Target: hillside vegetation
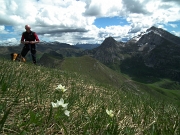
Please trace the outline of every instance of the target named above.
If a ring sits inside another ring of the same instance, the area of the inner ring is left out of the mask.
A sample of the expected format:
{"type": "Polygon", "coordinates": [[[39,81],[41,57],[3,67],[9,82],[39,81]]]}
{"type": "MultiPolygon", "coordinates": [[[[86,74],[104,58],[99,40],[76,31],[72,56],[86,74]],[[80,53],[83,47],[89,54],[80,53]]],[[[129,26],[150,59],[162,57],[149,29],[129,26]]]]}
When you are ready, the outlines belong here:
{"type": "MultiPolygon", "coordinates": [[[[154,97],[161,98],[165,100],[169,100],[171,102],[175,102],[180,105],[180,83],[178,82],[163,78],[154,77],[150,76],[144,76],[139,74],[139,78],[136,79],[146,80],[147,79],[152,81],[148,83],[139,83],[142,82],[138,80],[137,82],[132,80],[133,77],[129,76],[113,70],[109,68],[100,62],[93,58],[88,56],[83,56],[81,57],[69,57],[65,58],[59,67],[64,71],[71,72],[75,72],[84,76],[87,80],[88,81],[93,80],[99,85],[108,86],[126,91],[138,93],[138,94],[147,93],[154,97]]],[[[148,72],[146,69],[144,72],[148,72]]]]}
{"type": "Polygon", "coordinates": [[[0,59],[0,134],[45,134],[92,135],[119,135],[124,134],[128,135],[137,134],[157,135],[161,134],[166,135],[172,134],[176,135],[180,134],[180,114],[179,107],[173,101],[174,96],[168,97],[164,88],[159,88],[160,83],[157,84],[147,85],[131,81],[130,79],[113,73],[109,68],[105,68],[103,65],[92,59],[85,57],[80,57],[73,60],[75,58],[67,58],[62,64],[61,70],[59,69],[46,68],[41,66],[37,66],[27,63],[12,62],[7,60],[0,59]],[[114,87],[115,83],[118,83],[117,87],[114,87]]]}
{"type": "Polygon", "coordinates": [[[61,65],[61,69],[67,71],[75,72],[88,77],[88,79],[95,80],[101,84],[114,86],[117,87],[121,87],[123,82],[127,80],[124,76],[121,76],[114,71],[103,64],[95,59],[91,57],[87,56],[83,56],[81,57],[68,57],[63,61],[61,65]]]}

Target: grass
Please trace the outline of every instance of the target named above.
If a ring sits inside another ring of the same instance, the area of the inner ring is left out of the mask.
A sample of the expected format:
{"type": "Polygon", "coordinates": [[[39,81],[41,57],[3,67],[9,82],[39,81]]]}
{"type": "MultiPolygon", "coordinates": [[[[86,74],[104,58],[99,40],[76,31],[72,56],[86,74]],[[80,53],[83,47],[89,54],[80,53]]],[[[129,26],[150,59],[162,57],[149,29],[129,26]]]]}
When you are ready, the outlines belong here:
{"type": "Polygon", "coordinates": [[[105,85],[109,84],[113,86],[120,87],[126,78],[123,76],[119,76],[117,73],[101,63],[95,59],[92,58],[88,56],[83,56],[81,57],[72,57],[64,58],[66,59],[62,62],[61,69],[67,71],[75,72],[84,76],[88,76],[87,80],[95,80],[95,81],[105,85]]]}
{"type": "Polygon", "coordinates": [[[152,84],[158,87],[165,88],[163,89],[176,90],[180,90],[180,82],[169,80],[171,79],[161,79],[161,80],[154,83],[152,84]]]}
{"type": "Polygon", "coordinates": [[[122,87],[116,88],[109,85],[97,85],[96,80],[89,79],[88,76],[81,75],[75,72],[72,72],[47,68],[26,63],[21,63],[4,60],[0,60],[0,134],[4,135],[7,134],[47,134],[90,135],[119,135],[123,134],[127,135],[138,134],[157,135],[161,134],[166,135],[172,134],[176,135],[180,134],[180,121],[179,108],[174,104],[161,100],[157,100],[153,97],[145,93],[141,94],[131,91],[134,87],[131,82],[121,83],[122,87]],[[64,112],[64,108],[62,107],[53,108],[51,102],[55,102],[63,98],[65,103],[68,103],[67,110],[70,111],[70,116],[66,116],[64,112]],[[59,84],[62,84],[68,90],[63,93],[60,89],[56,89],[59,84]],[[108,115],[106,111],[107,109],[113,111],[113,116],[108,115]]]}

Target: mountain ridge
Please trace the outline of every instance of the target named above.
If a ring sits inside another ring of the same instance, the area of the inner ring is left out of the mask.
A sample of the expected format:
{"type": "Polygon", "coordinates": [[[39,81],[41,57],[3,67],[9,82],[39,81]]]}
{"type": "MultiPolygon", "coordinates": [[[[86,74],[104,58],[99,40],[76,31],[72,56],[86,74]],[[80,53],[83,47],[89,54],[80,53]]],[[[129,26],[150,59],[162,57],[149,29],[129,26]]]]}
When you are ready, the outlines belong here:
{"type": "MultiPolygon", "coordinates": [[[[175,78],[180,80],[180,67],[177,65],[180,65],[179,60],[180,62],[180,54],[178,53],[180,50],[180,46],[179,44],[180,38],[162,29],[153,26],[144,32],[128,41],[129,42],[120,42],[116,41],[113,37],[107,37],[102,43],[102,44],[90,50],[86,49],[79,48],[65,43],[54,42],[50,43],[44,42],[40,43],[37,46],[38,62],[42,64],[46,65],[46,57],[53,62],[57,57],[57,53],[62,55],[64,57],[77,57],[87,55],[92,57],[96,59],[114,70],[121,72],[128,73],[130,76],[139,74],[149,76],[149,75],[161,77],[166,77],[175,78]],[[144,72],[137,70],[143,68],[144,72]],[[134,74],[131,74],[133,70],[134,74]],[[43,56],[43,59],[40,58],[43,56]]],[[[9,54],[15,51],[20,52],[22,45],[15,47],[0,47],[0,51],[2,52],[1,56],[5,54],[8,59],[9,58],[9,54]]]]}
{"type": "MultiPolygon", "coordinates": [[[[159,77],[166,77],[177,80],[180,80],[180,54],[177,52],[180,52],[180,43],[179,45],[180,38],[162,29],[156,28],[157,27],[152,27],[149,29],[144,33],[140,34],[138,38],[136,37],[137,40],[134,38],[125,43],[118,42],[111,37],[106,38],[102,44],[98,47],[91,50],[85,51],[84,54],[89,55],[103,63],[111,68],[125,72],[125,71],[130,73],[131,71],[138,72],[142,75],[151,76],[151,75],[159,77]],[[139,71],[139,69],[143,69],[145,71],[143,72],[139,71]],[[170,42],[174,39],[177,39],[173,41],[175,42],[170,42]],[[125,62],[128,61],[130,62],[125,62]]],[[[135,73],[137,77],[137,75],[139,74],[135,73]]]]}

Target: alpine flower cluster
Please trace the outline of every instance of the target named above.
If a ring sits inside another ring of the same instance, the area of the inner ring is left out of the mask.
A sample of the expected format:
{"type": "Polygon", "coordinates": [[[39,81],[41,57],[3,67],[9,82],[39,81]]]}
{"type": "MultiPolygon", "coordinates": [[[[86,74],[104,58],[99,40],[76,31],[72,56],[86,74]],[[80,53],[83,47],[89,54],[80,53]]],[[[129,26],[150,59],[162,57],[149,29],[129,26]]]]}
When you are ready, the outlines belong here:
{"type": "MultiPolygon", "coordinates": [[[[61,108],[64,110],[64,114],[67,116],[70,116],[70,111],[67,110],[68,103],[64,103],[64,99],[62,97],[59,101],[58,99],[56,103],[52,102],[51,103],[53,108],[63,107],[61,108]]],[[[65,89],[65,86],[62,86],[61,84],[57,86],[56,90],[62,90],[60,91],[64,92],[68,89],[65,89]]]]}
{"type": "Polygon", "coordinates": [[[62,86],[61,84],[59,85],[54,89],[58,90],[62,90],[60,91],[64,92],[68,89],[65,89],[65,86],[62,86]]]}

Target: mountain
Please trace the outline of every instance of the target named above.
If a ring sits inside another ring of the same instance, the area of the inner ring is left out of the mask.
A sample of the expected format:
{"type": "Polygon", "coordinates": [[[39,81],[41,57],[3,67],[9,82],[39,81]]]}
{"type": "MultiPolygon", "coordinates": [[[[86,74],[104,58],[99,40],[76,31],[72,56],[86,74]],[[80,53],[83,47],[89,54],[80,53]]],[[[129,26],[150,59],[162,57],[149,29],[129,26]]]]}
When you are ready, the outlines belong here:
{"type": "MultiPolygon", "coordinates": [[[[81,49],[75,46],[70,45],[65,43],[55,42],[41,42],[37,44],[36,43],[37,56],[38,60],[44,53],[48,53],[47,54],[53,51],[57,52],[57,53],[61,54],[65,57],[78,56],[80,51],[82,51],[81,49]]],[[[24,45],[22,44],[17,44],[19,45],[7,46],[0,46],[0,56],[8,59],[10,58],[10,54],[16,52],[16,53],[20,53],[24,45]]],[[[27,54],[26,58],[29,59],[31,59],[29,54],[28,56],[27,54]]],[[[52,54],[51,55],[52,57],[52,54]]]]}
{"type": "Polygon", "coordinates": [[[170,40],[168,41],[172,42],[176,44],[179,44],[180,40],[179,37],[176,36],[172,34],[167,31],[162,29],[163,28],[157,28],[153,26],[152,27],[148,29],[144,32],[142,32],[138,35],[132,38],[131,40],[135,40],[134,41],[138,42],[139,46],[140,45],[147,43],[157,43],[155,44],[159,43],[157,44],[161,43],[162,40],[158,41],[158,39],[155,39],[155,41],[152,40],[154,39],[153,36],[157,36],[156,35],[165,39],[170,40]],[[151,38],[145,38],[146,36],[147,35],[151,38]]]}
{"type": "MultiPolygon", "coordinates": [[[[89,56],[85,55],[86,56],[78,57],[66,57],[62,63],[61,64],[61,70],[66,71],[67,71],[80,74],[87,77],[88,78],[92,79],[90,80],[89,81],[95,80],[100,84],[107,85],[111,85],[114,87],[120,87],[125,80],[128,80],[123,75],[119,74],[106,66],[97,60],[89,56]]],[[[137,91],[136,87],[135,89],[134,87],[133,90],[137,91]]]]}
{"type": "Polygon", "coordinates": [[[124,57],[122,48],[124,47],[125,43],[121,42],[117,42],[113,37],[109,37],[105,39],[101,45],[96,48],[95,48],[91,50],[86,50],[82,52],[82,55],[87,55],[91,56],[96,59],[103,63],[104,64],[109,65],[107,64],[114,63],[112,64],[116,63],[120,63],[118,62],[124,59],[124,57]]]}
{"type": "Polygon", "coordinates": [[[121,42],[117,42],[113,37],[106,38],[100,46],[91,50],[85,50],[82,54],[90,56],[98,60],[107,66],[115,70],[119,70],[121,72],[128,74],[136,79],[142,77],[147,79],[148,82],[154,80],[154,77],[152,80],[152,76],[157,78],[161,77],[165,77],[177,80],[180,80],[180,38],[160,28],[157,28],[153,26],[132,39],[125,43],[121,42]]]}
{"type": "Polygon", "coordinates": [[[38,61],[38,63],[39,65],[51,68],[60,68],[61,64],[61,62],[62,62],[64,58],[62,54],[60,54],[55,51],[51,51],[48,53],[44,53],[40,58],[38,61]]]}
{"type": "Polygon", "coordinates": [[[157,28],[153,26],[152,27],[146,30],[146,32],[143,32],[140,34],[131,39],[126,45],[130,44],[128,43],[130,42],[134,42],[134,44],[138,47],[136,51],[143,51],[148,52],[152,50],[158,45],[160,45],[164,43],[164,42],[168,42],[172,44],[180,45],[180,38],[160,28],[157,28]]]}
{"type": "Polygon", "coordinates": [[[121,49],[124,45],[124,43],[120,43],[115,40],[111,37],[107,37],[109,38],[106,38],[102,44],[98,47],[94,49],[95,51],[95,53],[93,55],[94,58],[102,62],[103,63],[113,63],[117,61],[121,61],[119,60],[123,59],[123,55],[121,55],[122,49],[121,49]]]}
{"type": "MultiPolygon", "coordinates": [[[[88,49],[84,50],[84,49],[77,46],[73,46],[65,43],[53,42],[42,42],[37,45],[37,54],[38,62],[42,65],[50,67],[60,67],[62,62],[65,57],[77,57],[87,55],[99,61],[105,65],[112,69],[129,75],[134,79],[139,81],[150,82],[156,81],[157,78],[168,78],[176,80],[180,80],[180,38],[160,28],[157,28],[153,26],[130,40],[126,42],[120,42],[116,41],[113,37],[108,37],[98,46],[92,49],[88,49]]],[[[20,52],[23,46],[22,44],[18,46],[0,46],[0,55],[9,59],[9,54],[13,52],[20,52]]]]}
{"type": "Polygon", "coordinates": [[[77,47],[85,50],[87,49],[90,50],[95,48],[99,46],[101,44],[77,44],[73,46],[77,47]]]}
{"type": "Polygon", "coordinates": [[[137,76],[141,76],[139,75],[146,76],[144,75],[149,76],[166,77],[177,80],[179,80],[180,78],[180,38],[160,28],[157,28],[153,26],[149,30],[148,28],[146,32],[142,33],[128,42],[127,42],[125,46],[129,48],[137,48],[135,49],[129,49],[134,54],[130,56],[132,57],[128,59],[127,59],[121,63],[121,71],[130,72],[137,76]]]}
{"type": "Polygon", "coordinates": [[[16,53],[20,53],[22,48],[23,48],[23,45],[19,45],[17,46],[0,46],[0,57],[1,57],[5,58],[10,59],[10,54],[16,52],[16,53]]]}

